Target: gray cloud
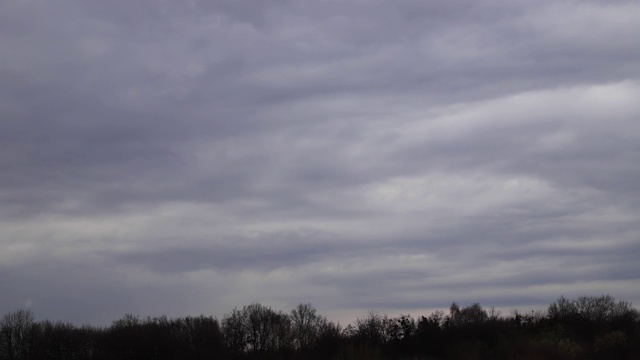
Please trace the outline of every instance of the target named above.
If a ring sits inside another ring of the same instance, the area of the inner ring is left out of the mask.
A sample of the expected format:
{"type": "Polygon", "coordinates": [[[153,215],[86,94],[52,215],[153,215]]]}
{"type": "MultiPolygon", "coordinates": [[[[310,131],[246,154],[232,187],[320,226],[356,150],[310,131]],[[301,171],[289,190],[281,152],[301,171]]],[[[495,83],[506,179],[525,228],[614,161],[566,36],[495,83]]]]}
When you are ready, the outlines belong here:
{"type": "Polygon", "coordinates": [[[236,306],[256,301],[284,309],[309,301],[331,317],[348,321],[370,308],[388,312],[419,312],[446,306],[452,301],[475,302],[506,308],[543,306],[560,295],[607,294],[640,303],[638,268],[640,128],[638,124],[640,87],[640,6],[631,1],[484,1],[425,2],[421,1],[262,1],[258,4],[238,1],[114,1],[103,3],[68,0],[57,2],[7,1],[0,4],[0,260],[0,280],[8,295],[0,303],[2,313],[30,304],[39,317],[103,324],[127,312],[145,315],[211,313],[220,316],[236,306]]]}

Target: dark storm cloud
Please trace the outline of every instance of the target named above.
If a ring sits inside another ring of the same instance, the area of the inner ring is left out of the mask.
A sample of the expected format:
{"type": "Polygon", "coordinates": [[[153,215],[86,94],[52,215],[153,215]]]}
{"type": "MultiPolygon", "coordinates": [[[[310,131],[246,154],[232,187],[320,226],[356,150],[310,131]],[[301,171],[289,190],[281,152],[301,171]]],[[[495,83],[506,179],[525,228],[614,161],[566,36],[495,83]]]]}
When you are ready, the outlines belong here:
{"type": "Polygon", "coordinates": [[[638,244],[640,133],[638,124],[640,88],[640,7],[632,1],[277,1],[125,1],[97,2],[68,0],[59,2],[7,1],[0,4],[0,171],[0,279],[12,295],[0,302],[2,312],[29,305],[44,317],[58,317],[80,322],[104,322],[128,311],[151,315],[212,312],[218,315],[254,300],[285,308],[307,300],[334,315],[349,318],[368,307],[390,312],[445,307],[453,300],[508,307],[544,305],[560,295],[607,294],[638,302],[638,244]]]}

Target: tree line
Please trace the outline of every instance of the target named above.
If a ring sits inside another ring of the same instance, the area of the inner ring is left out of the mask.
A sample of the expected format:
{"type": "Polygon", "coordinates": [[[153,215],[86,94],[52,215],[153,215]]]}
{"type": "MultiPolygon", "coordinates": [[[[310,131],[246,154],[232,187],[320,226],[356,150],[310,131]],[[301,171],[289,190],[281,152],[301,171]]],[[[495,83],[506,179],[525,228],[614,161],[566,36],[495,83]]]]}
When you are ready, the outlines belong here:
{"type": "Polygon", "coordinates": [[[193,359],[521,359],[640,359],[640,312],[627,301],[618,301],[608,295],[597,297],[585,296],[574,299],[561,297],[547,307],[546,311],[518,312],[504,315],[492,308],[486,309],[477,303],[462,307],[453,302],[448,313],[438,311],[422,316],[401,315],[393,317],[371,311],[345,327],[324,317],[310,304],[301,304],[287,313],[256,303],[233,309],[219,320],[210,316],[187,317],[170,319],[164,316],[142,318],[128,314],[107,326],[76,326],[66,322],[35,321],[32,311],[22,309],[6,314],[0,321],[0,360],[63,359],[111,360],[144,359],[154,360],[193,359]]]}

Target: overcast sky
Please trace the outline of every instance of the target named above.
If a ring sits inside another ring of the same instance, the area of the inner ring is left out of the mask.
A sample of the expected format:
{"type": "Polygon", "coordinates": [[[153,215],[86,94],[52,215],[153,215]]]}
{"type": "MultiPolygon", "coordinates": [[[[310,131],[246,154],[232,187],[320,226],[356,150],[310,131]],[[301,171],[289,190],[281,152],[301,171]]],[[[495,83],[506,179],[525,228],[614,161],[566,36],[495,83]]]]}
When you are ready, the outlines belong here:
{"type": "Polygon", "coordinates": [[[31,307],[37,318],[104,325],[126,314],[179,316],[205,314],[221,317],[234,307],[257,302],[286,312],[301,302],[309,302],[330,319],[345,321],[369,311],[418,314],[456,302],[512,309],[542,308],[561,296],[608,295],[640,305],[640,3],[633,1],[484,0],[448,1],[393,0],[258,1],[82,0],[3,0],[0,6],[0,313],[31,307]]]}

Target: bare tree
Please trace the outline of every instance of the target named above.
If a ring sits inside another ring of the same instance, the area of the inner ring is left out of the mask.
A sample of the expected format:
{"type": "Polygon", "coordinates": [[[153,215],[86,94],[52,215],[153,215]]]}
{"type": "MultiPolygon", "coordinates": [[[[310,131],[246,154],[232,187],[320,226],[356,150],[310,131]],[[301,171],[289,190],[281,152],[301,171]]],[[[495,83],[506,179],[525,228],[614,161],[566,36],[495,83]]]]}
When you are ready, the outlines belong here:
{"type": "Polygon", "coordinates": [[[640,317],[637,310],[634,309],[629,302],[621,301],[616,302],[614,297],[607,295],[597,297],[591,296],[582,296],[575,300],[569,300],[562,296],[549,306],[547,313],[550,318],[558,320],[573,320],[578,319],[591,321],[602,324],[623,319],[633,322],[640,317]]]}
{"type": "Polygon", "coordinates": [[[248,332],[248,343],[251,350],[262,352],[285,348],[290,346],[290,318],[285,314],[280,312],[276,312],[270,308],[257,303],[243,307],[244,318],[248,332]]]}
{"type": "Polygon", "coordinates": [[[223,336],[226,345],[229,350],[235,353],[241,353],[246,350],[248,341],[248,330],[246,326],[245,316],[244,312],[234,308],[231,313],[224,316],[221,323],[223,336]]]}
{"type": "Polygon", "coordinates": [[[28,358],[30,350],[30,346],[33,339],[31,339],[31,332],[33,325],[33,313],[29,310],[21,309],[5,315],[0,322],[0,358],[5,359],[24,359],[28,358]]]}
{"type": "Polygon", "coordinates": [[[291,321],[288,315],[281,312],[278,312],[257,303],[242,307],[242,310],[234,309],[231,313],[224,316],[222,322],[222,331],[225,342],[227,346],[232,352],[239,353],[249,350],[260,352],[278,350],[291,347],[291,321]]]}
{"type": "Polygon", "coordinates": [[[292,324],[293,337],[294,347],[301,349],[310,349],[316,342],[321,332],[326,325],[327,321],[325,317],[319,315],[314,307],[309,304],[304,304],[300,303],[296,308],[292,310],[290,316],[292,324]]]}
{"type": "Polygon", "coordinates": [[[548,316],[553,319],[567,319],[573,317],[577,315],[577,309],[574,302],[565,298],[563,295],[557,301],[551,304],[548,308],[548,316]]]}
{"type": "Polygon", "coordinates": [[[386,315],[381,315],[372,311],[370,311],[366,317],[356,319],[356,335],[374,344],[384,344],[390,340],[393,326],[393,320],[386,315]]]}

